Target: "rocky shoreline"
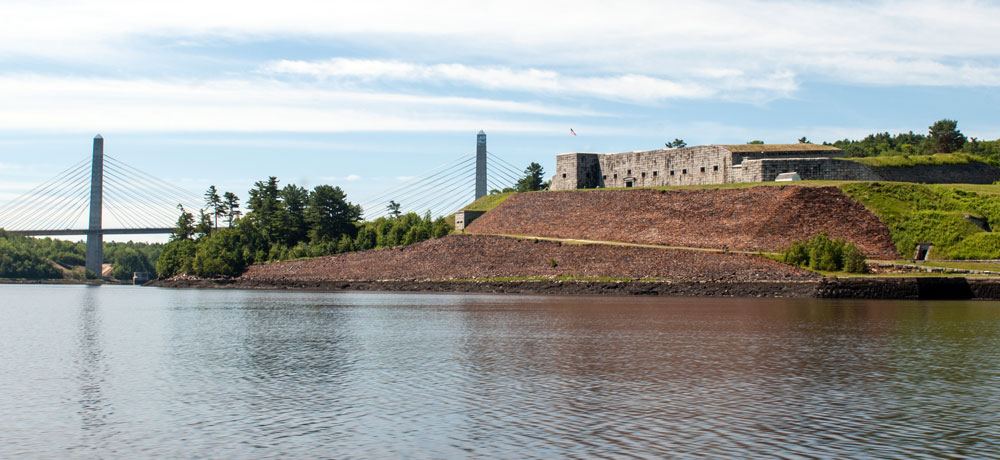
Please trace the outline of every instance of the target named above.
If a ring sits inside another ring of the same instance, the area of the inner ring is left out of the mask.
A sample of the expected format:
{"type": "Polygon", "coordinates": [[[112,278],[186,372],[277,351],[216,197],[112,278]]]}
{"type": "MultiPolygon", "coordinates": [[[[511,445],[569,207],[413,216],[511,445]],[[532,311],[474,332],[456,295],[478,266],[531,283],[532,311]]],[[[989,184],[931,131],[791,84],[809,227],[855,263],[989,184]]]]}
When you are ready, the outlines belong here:
{"type": "Polygon", "coordinates": [[[889,278],[830,278],[806,281],[756,281],[740,282],[720,281],[698,282],[632,281],[580,281],[536,280],[524,281],[428,280],[336,281],[250,280],[239,278],[218,278],[176,277],[171,279],[151,281],[148,286],[176,288],[217,288],[271,290],[296,290],[330,292],[347,291],[428,292],[531,294],[691,296],[824,298],[855,299],[957,299],[1000,300],[1000,279],[973,279],[949,277],[889,278]]]}

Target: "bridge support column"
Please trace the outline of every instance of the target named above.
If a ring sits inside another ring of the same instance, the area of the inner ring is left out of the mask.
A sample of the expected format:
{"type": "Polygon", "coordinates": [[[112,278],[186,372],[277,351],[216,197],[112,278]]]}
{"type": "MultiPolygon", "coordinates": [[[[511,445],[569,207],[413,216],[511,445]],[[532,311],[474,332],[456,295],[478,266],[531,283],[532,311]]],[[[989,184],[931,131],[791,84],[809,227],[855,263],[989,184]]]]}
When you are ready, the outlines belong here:
{"type": "Polygon", "coordinates": [[[486,138],[486,133],[481,129],[477,135],[476,165],[475,186],[475,199],[481,198],[487,194],[487,161],[486,138]]]}
{"type": "Polygon", "coordinates": [[[103,138],[99,133],[93,140],[93,153],[90,200],[89,224],[87,232],[86,255],[86,269],[92,270],[99,278],[102,274],[103,252],[102,215],[103,197],[103,138]]]}

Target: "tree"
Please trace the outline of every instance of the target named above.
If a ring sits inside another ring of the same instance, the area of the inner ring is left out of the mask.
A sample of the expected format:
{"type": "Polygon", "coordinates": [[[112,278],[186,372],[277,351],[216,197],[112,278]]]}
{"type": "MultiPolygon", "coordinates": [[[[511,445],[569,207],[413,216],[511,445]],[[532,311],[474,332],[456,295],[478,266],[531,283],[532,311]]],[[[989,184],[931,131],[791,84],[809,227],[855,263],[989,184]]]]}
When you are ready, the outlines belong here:
{"type": "Polygon", "coordinates": [[[946,119],[935,122],[929,129],[929,136],[931,153],[948,153],[960,151],[966,142],[966,136],[957,129],[957,121],[946,119]]]}
{"type": "Polygon", "coordinates": [[[387,206],[387,210],[390,216],[394,218],[398,218],[401,214],[400,209],[400,204],[395,202],[394,200],[390,200],[389,204],[387,206]]]}
{"type": "Polygon", "coordinates": [[[518,180],[516,184],[516,192],[524,192],[542,190],[546,188],[543,181],[544,173],[543,167],[539,163],[531,162],[524,171],[525,176],[518,180]]]}
{"type": "Polygon", "coordinates": [[[746,143],[749,145],[756,145],[765,144],[764,141],[760,140],[753,140],[746,143]]]}
{"type": "Polygon", "coordinates": [[[195,233],[200,236],[207,235],[211,234],[213,226],[211,215],[206,213],[204,210],[199,210],[200,214],[199,221],[195,228],[195,233]]]}
{"type": "Polygon", "coordinates": [[[173,276],[180,273],[186,273],[192,271],[192,264],[195,256],[196,248],[196,244],[193,240],[187,239],[177,239],[167,243],[164,247],[162,252],[156,263],[156,271],[158,276],[162,278],[173,276]]]}
{"type": "Polygon", "coordinates": [[[205,199],[206,208],[210,211],[210,215],[214,218],[214,228],[218,229],[218,217],[223,214],[224,203],[219,195],[215,186],[211,185],[206,192],[204,197],[205,199]]]}
{"type": "Polygon", "coordinates": [[[309,237],[313,242],[326,241],[336,241],[343,235],[353,238],[357,230],[356,223],[359,219],[361,214],[361,207],[350,203],[346,201],[346,195],[340,188],[327,185],[321,185],[314,188],[309,197],[308,208],[306,212],[306,219],[309,225],[309,237]]]}
{"type": "Polygon", "coordinates": [[[808,144],[812,143],[806,138],[808,137],[804,136],[798,139],[798,143],[803,144],[808,144]]]}
{"type": "Polygon", "coordinates": [[[191,238],[195,232],[195,227],[193,214],[186,211],[182,205],[178,204],[178,208],[181,212],[170,239],[171,241],[176,240],[186,240],[191,238]]]}
{"type": "Polygon", "coordinates": [[[234,220],[238,219],[241,213],[239,210],[239,201],[238,196],[230,192],[225,192],[224,195],[225,204],[224,204],[229,227],[231,228],[234,220]]]}
{"type": "Polygon", "coordinates": [[[665,144],[667,148],[682,148],[687,146],[686,142],[681,139],[679,139],[675,138],[675,140],[671,142],[669,142],[665,144]]]}
{"type": "Polygon", "coordinates": [[[145,272],[155,276],[155,271],[154,267],[146,256],[138,251],[132,248],[125,247],[116,255],[112,274],[115,279],[122,280],[131,280],[134,272],[145,272]]]}
{"type": "Polygon", "coordinates": [[[304,188],[293,184],[288,184],[279,193],[285,208],[287,220],[286,227],[288,230],[288,234],[285,239],[287,244],[291,246],[304,239],[305,239],[308,229],[305,216],[307,203],[309,200],[310,194],[308,190],[304,188]]]}

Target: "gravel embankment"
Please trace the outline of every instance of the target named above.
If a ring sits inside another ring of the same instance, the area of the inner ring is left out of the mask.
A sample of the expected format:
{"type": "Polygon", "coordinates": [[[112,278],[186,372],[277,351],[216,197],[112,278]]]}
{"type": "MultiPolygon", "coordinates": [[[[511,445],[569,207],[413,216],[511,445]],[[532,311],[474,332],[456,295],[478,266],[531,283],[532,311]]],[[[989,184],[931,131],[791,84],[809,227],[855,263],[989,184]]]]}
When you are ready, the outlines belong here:
{"type": "Polygon", "coordinates": [[[822,279],[819,275],[752,255],[728,253],[587,244],[565,244],[558,242],[479,235],[452,235],[403,247],[334,255],[315,259],[281,262],[251,266],[236,282],[246,284],[286,284],[340,281],[414,281],[511,277],[554,277],[566,275],[588,278],[654,278],[676,282],[716,282],[805,281],[822,279]]]}
{"type": "Polygon", "coordinates": [[[854,242],[872,259],[894,259],[899,257],[886,226],[863,206],[835,187],[768,186],[739,189],[686,190],[682,191],[633,190],[568,191],[516,194],[472,223],[468,229],[472,233],[525,235],[707,248],[724,248],[749,251],[779,251],[795,241],[809,238],[821,232],[854,242]]]}

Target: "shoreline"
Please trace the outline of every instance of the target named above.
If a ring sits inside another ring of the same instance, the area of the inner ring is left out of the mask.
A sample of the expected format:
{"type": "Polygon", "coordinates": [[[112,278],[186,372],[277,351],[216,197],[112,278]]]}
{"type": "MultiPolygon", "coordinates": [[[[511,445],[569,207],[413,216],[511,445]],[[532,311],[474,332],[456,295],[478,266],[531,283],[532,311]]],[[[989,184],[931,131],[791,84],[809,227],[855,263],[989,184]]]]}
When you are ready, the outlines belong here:
{"type": "Polygon", "coordinates": [[[199,288],[265,290],[292,290],[330,292],[353,291],[486,293],[509,294],[541,294],[684,296],[728,297],[822,298],[833,299],[962,300],[1000,300],[1000,279],[975,279],[948,277],[876,278],[828,278],[810,281],[679,282],[657,281],[474,281],[396,280],[364,281],[352,280],[298,281],[267,281],[232,278],[218,278],[212,279],[185,277],[150,281],[147,286],[171,288],[199,288]]]}

